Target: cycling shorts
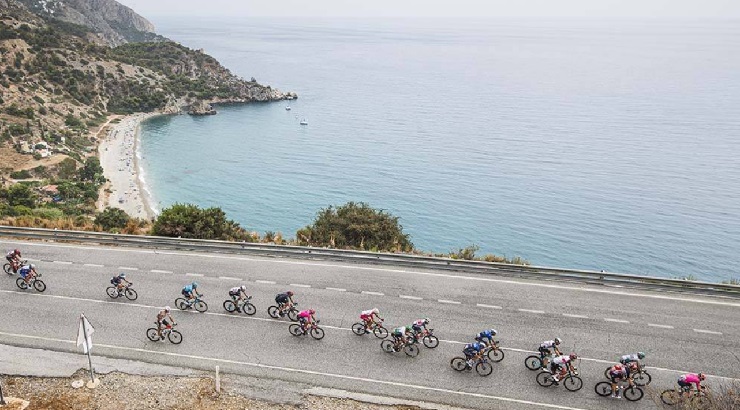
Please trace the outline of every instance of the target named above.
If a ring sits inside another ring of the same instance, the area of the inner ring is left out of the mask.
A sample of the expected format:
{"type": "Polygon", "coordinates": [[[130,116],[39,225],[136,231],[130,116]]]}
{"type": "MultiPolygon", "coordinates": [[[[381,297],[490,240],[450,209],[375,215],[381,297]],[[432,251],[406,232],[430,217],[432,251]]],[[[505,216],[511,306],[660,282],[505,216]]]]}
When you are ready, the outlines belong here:
{"type": "Polygon", "coordinates": [[[189,293],[188,291],[183,289],[181,292],[182,295],[184,296],[189,297],[189,293]]]}
{"type": "Polygon", "coordinates": [[[32,272],[30,270],[26,270],[22,269],[18,272],[21,277],[25,279],[27,275],[28,275],[32,272]]]}
{"type": "Polygon", "coordinates": [[[168,319],[163,319],[160,321],[161,325],[166,327],[170,325],[168,321],[166,320],[168,319]]]}
{"type": "Polygon", "coordinates": [[[550,356],[551,354],[551,350],[548,348],[547,348],[540,346],[539,349],[540,354],[543,356],[550,356]]]}
{"type": "Polygon", "coordinates": [[[7,260],[12,263],[14,262],[14,258],[10,256],[6,256],[6,260],[7,260]]]}
{"type": "Polygon", "coordinates": [[[422,328],[421,326],[413,325],[412,324],[412,328],[415,332],[420,333],[421,333],[423,329],[422,328]]]}
{"type": "Polygon", "coordinates": [[[679,378],[678,381],[677,380],[679,386],[683,388],[690,388],[692,383],[686,381],[681,378],[679,378]]]}
{"type": "Polygon", "coordinates": [[[229,292],[229,296],[233,297],[231,298],[235,298],[239,296],[240,296],[240,292],[236,292],[236,293],[229,292]]]}
{"type": "Polygon", "coordinates": [[[610,372],[609,375],[610,380],[612,383],[616,383],[618,380],[622,380],[627,378],[627,375],[621,372],[610,372]]]}

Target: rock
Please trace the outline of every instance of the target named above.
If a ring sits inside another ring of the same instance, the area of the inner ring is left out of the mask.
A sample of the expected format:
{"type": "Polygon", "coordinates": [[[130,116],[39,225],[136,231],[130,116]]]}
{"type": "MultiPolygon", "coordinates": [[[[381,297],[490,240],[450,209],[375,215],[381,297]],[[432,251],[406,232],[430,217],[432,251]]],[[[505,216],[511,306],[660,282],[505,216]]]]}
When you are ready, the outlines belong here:
{"type": "Polygon", "coordinates": [[[189,115],[199,116],[202,115],[214,115],[218,112],[208,103],[204,101],[196,101],[190,105],[188,112],[189,115]]]}

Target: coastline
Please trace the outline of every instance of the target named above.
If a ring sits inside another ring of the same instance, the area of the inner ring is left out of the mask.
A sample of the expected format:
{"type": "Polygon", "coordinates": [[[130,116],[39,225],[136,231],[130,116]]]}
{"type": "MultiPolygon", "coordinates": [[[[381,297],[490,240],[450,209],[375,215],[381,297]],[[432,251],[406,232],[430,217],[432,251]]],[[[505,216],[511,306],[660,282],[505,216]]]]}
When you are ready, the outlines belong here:
{"type": "Polygon", "coordinates": [[[113,125],[98,148],[98,155],[104,171],[104,176],[109,180],[101,188],[101,199],[98,204],[98,209],[101,211],[107,207],[118,208],[123,210],[132,217],[149,220],[155,217],[156,213],[152,207],[147,197],[148,191],[142,179],[139,160],[140,126],[143,121],[162,114],[158,113],[138,113],[121,118],[120,122],[113,125]]]}

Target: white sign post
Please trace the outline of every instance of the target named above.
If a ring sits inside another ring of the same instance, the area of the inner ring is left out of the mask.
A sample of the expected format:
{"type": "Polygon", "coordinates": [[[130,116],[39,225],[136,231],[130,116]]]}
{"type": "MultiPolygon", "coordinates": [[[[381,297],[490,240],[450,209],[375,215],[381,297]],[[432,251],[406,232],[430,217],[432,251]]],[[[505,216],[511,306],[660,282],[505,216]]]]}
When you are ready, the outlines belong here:
{"type": "Polygon", "coordinates": [[[88,387],[92,388],[96,387],[98,382],[95,377],[91,359],[92,338],[91,337],[94,332],[94,328],[83,314],[81,314],[80,318],[77,341],[77,346],[83,346],[83,352],[87,354],[88,358],[90,377],[91,381],[88,383],[88,387]]]}

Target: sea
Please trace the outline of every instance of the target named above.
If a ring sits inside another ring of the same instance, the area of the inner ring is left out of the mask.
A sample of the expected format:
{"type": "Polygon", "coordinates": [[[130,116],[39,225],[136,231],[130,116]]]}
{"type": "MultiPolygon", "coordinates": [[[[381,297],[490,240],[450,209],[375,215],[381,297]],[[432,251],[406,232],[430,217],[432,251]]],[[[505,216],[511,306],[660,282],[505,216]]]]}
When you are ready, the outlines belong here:
{"type": "Polygon", "coordinates": [[[262,233],[272,231],[294,238],[296,230],[311,223],[320,209],[359,200],[397,216],[417,249],[441,254],[476,244],[479,256],[487,253],[524,258],[536,265],[716,281],[740,278],[740,25],[738,21],[664,20],[533,20],[184,18],[154,18],[160,33],[191,48],[204,50],[239,76],[300,95],[295,101],[217,107],[219,115],[206,117],[172,116],[155,118],[143,124],[139,154],[144,179],[156,211],[177,202],[219,207],[245,228],[262,233]]]}

